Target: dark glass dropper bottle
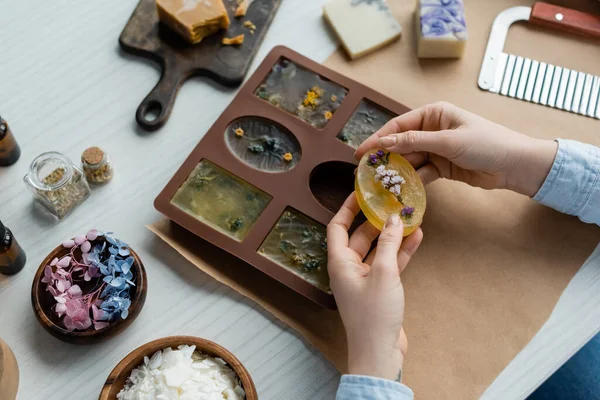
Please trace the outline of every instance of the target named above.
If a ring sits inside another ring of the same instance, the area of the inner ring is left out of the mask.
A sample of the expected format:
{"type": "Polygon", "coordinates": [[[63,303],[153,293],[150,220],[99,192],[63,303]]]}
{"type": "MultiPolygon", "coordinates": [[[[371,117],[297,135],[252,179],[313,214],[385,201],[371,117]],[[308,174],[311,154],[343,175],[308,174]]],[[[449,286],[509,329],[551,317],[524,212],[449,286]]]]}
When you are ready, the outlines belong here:
{"type": "Polygon", "coordinates": [[[14,137],[7,122],[0,117],[0,166],[9,166],[17,162],[21,154],[21,150],[14,137]]]}
{"type": "Polygon", "coordinates": [[[6,275],[12,275],[16,274],[22,270],[26,263],[26,256],[24,251],[19,245],[10,230],[0,221],[0,273],[6,275]]]}

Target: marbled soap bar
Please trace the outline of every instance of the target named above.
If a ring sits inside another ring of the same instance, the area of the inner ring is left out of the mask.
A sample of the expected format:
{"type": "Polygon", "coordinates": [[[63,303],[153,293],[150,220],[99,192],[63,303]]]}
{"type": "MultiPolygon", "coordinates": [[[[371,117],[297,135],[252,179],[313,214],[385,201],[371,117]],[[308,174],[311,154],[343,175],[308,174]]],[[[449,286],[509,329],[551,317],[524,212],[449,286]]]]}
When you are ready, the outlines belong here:
{"type": "Polygon", "coordinates": [[[391,13],[385,0],[332,0],[324,6],[324,17],[332,27],[341,41],[343,46],[351,58],[354,59],[373,51],[399,38],[401,34],[401,27],[391,13]]]}
{"type": "Polygon", "coordinates": [[[228,28],[230,23],[229,17],[222,0],[156,0],[157,8],[160,20],[192,44],[198,43],[205,37],[213,34],[219,30],[228,28]]]}
{"type": "Polygon", "coordinates": [[[462,0],[418,0],[417,5],[417,9],[415,14],[417,19],[416,24],[418,31],[418,58],[459,58],[463,55],[467,39],[467,30],[464,9],[464,5],[462,0]]]}

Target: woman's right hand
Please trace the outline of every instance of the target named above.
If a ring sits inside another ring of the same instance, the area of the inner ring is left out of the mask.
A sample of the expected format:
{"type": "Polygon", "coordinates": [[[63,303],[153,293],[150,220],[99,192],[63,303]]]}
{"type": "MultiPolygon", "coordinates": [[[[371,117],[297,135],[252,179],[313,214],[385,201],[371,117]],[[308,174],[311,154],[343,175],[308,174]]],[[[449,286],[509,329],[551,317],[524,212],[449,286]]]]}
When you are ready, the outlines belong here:
{"type": "Polygon", "coordinates": [[[366,152],[375,148],[383,148],[389,151],[401,154],[416,168],[424,183],[427,184],[439,178],[453,179],[486,189],[510,189],[528,196],[533,197],[541,187],[552,166],[557,150],[557,142],[532,138],[516,132],[452,105],[444,102],[429,105],[414,110],[393,119],[359,146],[355,154],[358,159],[366,152]]]}

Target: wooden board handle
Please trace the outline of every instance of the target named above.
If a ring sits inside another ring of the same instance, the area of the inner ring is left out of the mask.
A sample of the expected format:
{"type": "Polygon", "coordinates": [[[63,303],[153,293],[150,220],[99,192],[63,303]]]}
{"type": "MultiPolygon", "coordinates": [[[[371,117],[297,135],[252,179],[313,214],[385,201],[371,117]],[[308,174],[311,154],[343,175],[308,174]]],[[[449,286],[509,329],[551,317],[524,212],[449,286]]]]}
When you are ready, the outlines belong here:
{"type": "Polygon", "coordinates": [[[567,8],[562,7],[541,2],[536,2],[532,9],[531,16],[529,21],[535,24],[562,31],[594,38],[600,38],[600,15],[594,15],[567,8]]]}
{"type": "Polygon", "coordinates": [[[169,65],[164,65],[162,75],[158,83],[140,105],[137,110],[136,115],[136,119],[139,125],[145,130],[150,131],[154,131],[162,127],[167,121],[170,115],[174,105],[177,93],[182,84],[185,79],[178,71],[171,71],[169,65]]]}

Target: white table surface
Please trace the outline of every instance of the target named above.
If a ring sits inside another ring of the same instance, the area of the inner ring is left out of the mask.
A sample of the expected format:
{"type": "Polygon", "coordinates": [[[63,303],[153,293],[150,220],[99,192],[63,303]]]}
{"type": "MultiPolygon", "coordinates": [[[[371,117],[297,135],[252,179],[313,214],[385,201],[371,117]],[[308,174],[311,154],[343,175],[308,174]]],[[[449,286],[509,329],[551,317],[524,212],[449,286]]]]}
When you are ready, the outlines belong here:
{"type": "MultiPolygon", "coordinates": [[[[129,352],[144,343],[157,338],[178,334],[201,336],[219,342],[237,355],[251,372],[262,399],[332,399],[340,376],[335,368],[297,334],[252,302],[198,270],[144,227],[162,217],[153,209],[153,200],[199,140],[235,95],[235,90],[225,89],[205,79],[192,79],[182,87],[169,123],[159,132],[147,134],[137,128],[134,117],[137,107],[157,82],[160,72],[154,64],[123,54],[119,49],[118,38],[136,5],[136,0],[81,1],[47,0],[0,1],[0,113],[9,123],[23,150],[20,162],[9,168],[0,168],[0,217],[11,229],[27,253],[28,263],[22,272],[11,278],[0,277],[0,337],[8,343],[17,356],[21,375],[18,399],[52,400],[77,400],[96,399],[104,381],[114,366],[129,352]],[[43,330],[34,317],[30,299],[30,290],[34,273],[46,254],[64,239],[93,228],[113,231],[135,249],[144,261],[149,279],[148,297],[140,317],[123,333],[108,342],[91,346],[75,346],[58,341],[43,330]],[[43,152],[57,149],[77,161],[82,151],[91,144],[103,147],[112,158],[116,169],[114,180],[107,186],[94,190],[90,198],[63,221],[57,223],[32,207],[32,197],[22,180],[33,158],[43,152]]],[[[273,46],[281,44],[288,46],[318,61],[323,61],[336,47],[321,21],[321,0],[284,0],[255,60],[253,70],[273,46]]]]}
{"type": "MultiPolygon", "coordinates": [[[[160,73],[156,65],[120,52],[117,39],[135,7],[137,0],[79,1],[55,0],[0,1],[0,113],[7,119],[24,152],[17,165],[0,169],[0,219],[10,227],[28,255],[28,263],[21,273],[9,279],[0,275],[0,336],[13,349],[19,362],[21,377],[18,399],[53,400],[95,400],[106,377],[119,360],[141,344],[160,337],[179,334],[195,335],[216,341],[235,353],[252,373],[261,399],[333,399],[340,376],[334,367],[296,333],[249,300],[196,269],[144,227],[162,217],[152,207],[153,200],[199,140],[235,95],[235,91],[223,88],[206,79],[194,78],[182,87],[169,123],[160,131],[148,134],[136,127],[135,110],[156,83],[160,73]],[[74,346],[58,341],[44,331],[33,316],[29,293],[34,272],[47,253],[63,240],[91,229],[114,230],[117,236],[131,244],[144,260],[150,284],[146,304],[138,319],[119,337],[94,346],[74,346]],[[43,151],[58,150],[77,161],[82,151],[93,144],[103,147],[112,158],[116,168],[115,178],[109,185],[94,190],[91,197],[62,222],[55,222],[33,206],[32,197],[22,180],[32,159],[43,151]]],[[[600,329],[600,247],[568,287],[547,324],[482,396],[486,399],[523,398],[600,329]]],[[[252,67],[252,71],[273,46],[283,44],[321,62],[337,47],[320,19],[323,0],[284,0],[252,67]]]]}

